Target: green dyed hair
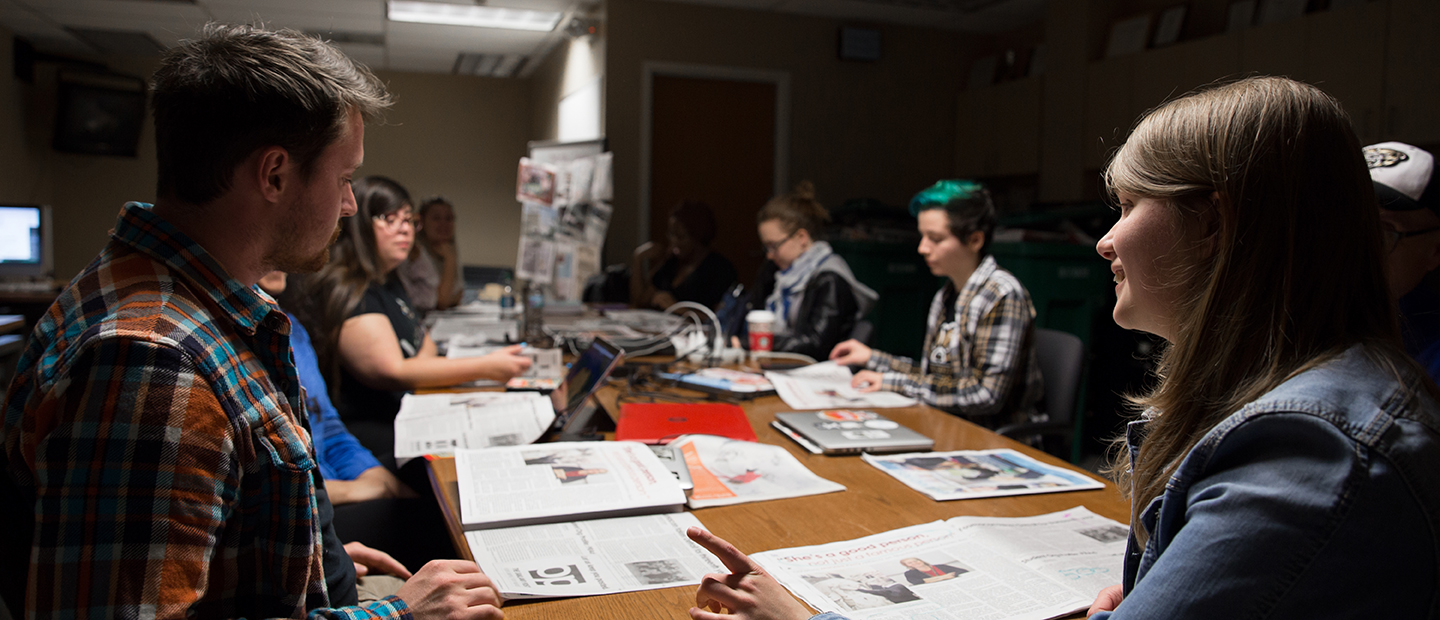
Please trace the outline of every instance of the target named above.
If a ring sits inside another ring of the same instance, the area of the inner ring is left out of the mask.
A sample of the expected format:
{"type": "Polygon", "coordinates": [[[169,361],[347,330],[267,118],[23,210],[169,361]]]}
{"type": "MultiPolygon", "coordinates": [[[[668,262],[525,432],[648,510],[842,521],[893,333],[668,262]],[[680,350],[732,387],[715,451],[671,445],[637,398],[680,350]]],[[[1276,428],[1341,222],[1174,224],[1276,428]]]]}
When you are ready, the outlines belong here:
{"type": "Polygon", "coordinates": [[[979,252],[980,257],[987,256],[997,219],[997,213],[988,191],[981,183],[971,180],[942,180],[914,195],[909,204],[911,215],[918,217],[921,212],[933,209],[945,209],[951,234],[962,241],[978,230],[984,234],[984,242],[979,252]]]}

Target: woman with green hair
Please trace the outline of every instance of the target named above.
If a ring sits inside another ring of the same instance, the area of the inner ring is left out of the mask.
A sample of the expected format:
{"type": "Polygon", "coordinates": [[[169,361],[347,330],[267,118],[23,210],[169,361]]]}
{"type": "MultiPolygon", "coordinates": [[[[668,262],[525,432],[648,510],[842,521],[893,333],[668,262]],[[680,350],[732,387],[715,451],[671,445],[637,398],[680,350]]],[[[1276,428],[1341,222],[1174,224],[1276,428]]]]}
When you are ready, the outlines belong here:
{"type": "Polygon", "coordinates": [[[975,181],[943,180],[917,194],[909,205],[922,237],[918,250],[934,274],[949,279],[934,298],[929,313],[921,361],[876,351],[855,339],[839,343],[830,353],[830,359],[845,365],[865,367],[854,376],[854,387],[863,391],[888,390],[902,393],[990,428],[1028,420],[1043,392],[1034,350],[1034,308],[1027,290],[1013,275],[999,267],[988,251],[996,221],[996,211],[987,190],[975,181]]]}

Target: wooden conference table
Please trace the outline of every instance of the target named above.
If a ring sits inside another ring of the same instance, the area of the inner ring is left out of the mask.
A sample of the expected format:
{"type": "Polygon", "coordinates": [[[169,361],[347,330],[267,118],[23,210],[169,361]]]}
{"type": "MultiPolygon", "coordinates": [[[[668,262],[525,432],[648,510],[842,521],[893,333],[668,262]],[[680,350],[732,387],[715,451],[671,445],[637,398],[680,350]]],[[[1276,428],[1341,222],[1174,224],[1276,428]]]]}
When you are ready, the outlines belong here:
{"type": "MultiPolygon", "coordinates": [[[[812,455],[770,426],[775,413],[790,410],[778,396],[767,396],[743,405],[760,442],[785,447],[815,474],[846,486],[845,492],[692,510],[705,527],[746,553],[842,541],[912,525],[961,516],[1024,517],[1058,511],[1081,505],[1100,515],[1127,524],[1130,508],[1111,483],[1100,490],[939,502],[918,493],[855,456],[812,455]]],[[[687,611],[694,603],[695,586],[597,596],[505,603],[506,618],[604,619],[689,618],[687,611]]],[[[882,410],[886,416],[935,440],[935,450],[1013,448],[1044,462],[1070,467],[1067,463],[954,416],[926,406],[882,410]]],[[[453,457],[429,460],[431,479],[457,549],[466,559],[473,559],[459,524],[458,488],[453,457]]],[[[618,415],[621,390],[608,387],[599,392],[600,401],[612,415],[618,415]]],[[[675,390],[677,394],[700,396],[694,392],[675,390]]]]}

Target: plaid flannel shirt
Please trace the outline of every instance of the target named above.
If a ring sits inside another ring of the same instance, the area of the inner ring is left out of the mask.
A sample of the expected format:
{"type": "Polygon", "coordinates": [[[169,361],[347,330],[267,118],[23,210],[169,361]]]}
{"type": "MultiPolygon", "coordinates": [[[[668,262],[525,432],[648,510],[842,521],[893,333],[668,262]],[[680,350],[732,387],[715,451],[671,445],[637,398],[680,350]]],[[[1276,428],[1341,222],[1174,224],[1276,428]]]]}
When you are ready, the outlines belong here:
{"type": "Polygon", "coordinates": [[[289,346],[290,323],[270,299],[234,280],[204,250],[142,204],[126,204],[106,249],[62,293],[33,331],[2,408],[0,484],[10,508],[0,512],[8,544],[0,545],[0,589],[8,598],[22,591],[26,617],[410,617],[406,605],[394,596],[362,608],[328,609],[310,439],[302,425],[303,405],[289,346]]]}
{"type": "Polygon", "coordinates": [[[953,283],[947,283],[934,297],[929,313],[923,353],[927,356],[920,361],[875,351],[865,367],[883,373],[882,389],[903,393],[991,428],[1012,422],[1028,421],[1043,393],[1042,381],[1034,350],[1034,323],[1035,311],[1028,292],[1013,275],[999,267],[992,256],[986,256],[955,297],[954,306],[945,304],[947,293],[954,294],[953,283]]]}

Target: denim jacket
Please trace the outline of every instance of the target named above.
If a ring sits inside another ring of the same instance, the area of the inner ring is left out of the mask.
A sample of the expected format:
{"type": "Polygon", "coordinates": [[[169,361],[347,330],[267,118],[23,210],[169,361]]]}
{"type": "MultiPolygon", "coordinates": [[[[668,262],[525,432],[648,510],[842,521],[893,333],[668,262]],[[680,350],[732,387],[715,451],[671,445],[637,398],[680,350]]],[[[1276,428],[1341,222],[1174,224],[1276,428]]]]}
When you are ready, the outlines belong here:
{"type": "MultiPolygon", "coordinates": [[[[1092,620],[1143,618],[1440,618],[1440,426],[1436,406],[1413,379],[1402,383],[1357,348],[1293,378],[1218,424],[1187,454],[1161,496],[1146,506],[1139,521],[1152,534],[1142,550],[1131,536],[1124,574],[1125,599],[1114,612],[1096,614],[1092,620]]],[[[1147,420],[1133,422],[1126,433],[1133,461],[1147,420]]]]}

